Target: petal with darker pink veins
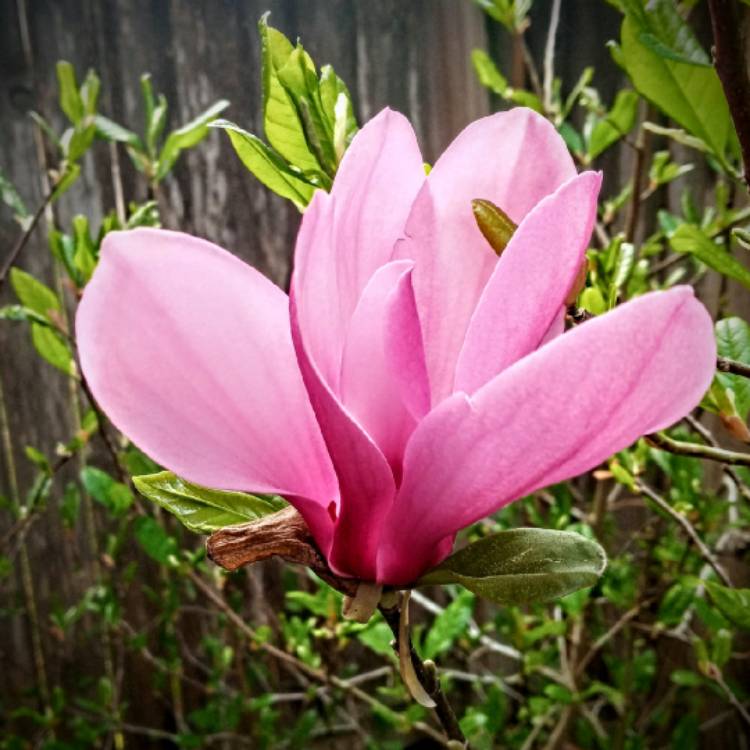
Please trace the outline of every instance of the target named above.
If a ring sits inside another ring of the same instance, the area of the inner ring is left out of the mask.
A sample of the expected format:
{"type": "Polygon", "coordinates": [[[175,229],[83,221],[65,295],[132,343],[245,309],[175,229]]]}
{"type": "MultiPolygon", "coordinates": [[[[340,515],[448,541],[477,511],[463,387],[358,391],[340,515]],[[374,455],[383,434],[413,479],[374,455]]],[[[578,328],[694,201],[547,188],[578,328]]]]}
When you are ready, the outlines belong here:
{"type": "Polygon", "coordinates": [[[289,329],[287,296],[258,272],[216,245],[184,234],[154,229],[139,229],[106,235],[99,264],[85,291],[77,314],[76,328],[82,371],[97,401],[119,429],[160,464],[191,481],[216,488],[282,494],[299,506],[323,547],[330,541],[331,525],[326,509],[338,496],[337,481],[299,372],[289,329]]]}
{"type": "Polygon", "coordinates": [[[667,427],[681,418],[699,403],[714,374],[716,351],[711,317],[689,287],[678,287],[669,291],[647,294],[573,329],[512,365],[470,397],[459,391],[425,418],[413,434],[406,451],[403,483],[385,526],[378,558],[378,579],[385,583],[402,584],[414,580],[434,556],[435,546],[449,534],[492,513],[508,503],[544,486],[584,473],[644,434],[667,427]]]}
{"type": "Polygon", "coordinates": [[[540,200],[576,175],[574,164],[561,137],[546,119],[529,109],[519,108],[477,120],[462,131],[436,163],[416,199],[406,227],[407,239],[398,244],[396,257],[413,259],[415,263],[413,279],[418,310],[422,326],[433,407],[453,391],[455,367],[471,316],[498,259],[477,227],[471,205],[473,199],[487,199],[500,207],[518,224],[540,200]]]}
{"type": "Polygon", "coordinates": [[[455,389],[472,393],[514,362],[537,348],[559,315],[569,291],[579,273],[595,220],[601,176],[593,172],[586,172],[572,179],[538,203],[519,225],[499,260],[472,316],[456,368],[455,389]]]}

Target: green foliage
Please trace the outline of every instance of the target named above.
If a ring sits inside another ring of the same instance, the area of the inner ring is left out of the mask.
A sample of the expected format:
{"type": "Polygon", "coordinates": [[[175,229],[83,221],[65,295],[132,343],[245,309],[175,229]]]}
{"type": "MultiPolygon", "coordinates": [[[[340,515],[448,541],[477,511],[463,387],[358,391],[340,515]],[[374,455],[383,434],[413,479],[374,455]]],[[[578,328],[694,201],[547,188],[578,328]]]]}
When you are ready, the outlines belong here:
{"type": "Polygon", "coordinates": [[[622,5],[625,15],[622,26],[620,47],[615,57],[623,67],[637,90],[694,136],[708,145],[719,158],[723,157],[728,145],[732,145],[735,138],[727,104],[717,75],[705,51],[701,48],[692,31],[680,16],[675,4],[669,0],[653,0],[647,4],[643,0],[623,0],[622,5]]]}
{"type": "Polygon", "coordinates": [[[714,241],[699,227],[688,224],[682,224],[670,238],[670,244],[676,252],[692,254],[699,260],[720,273],[736,280],[750,289],[750,270],[726,250],[714,241]]]}
{"type": "Polygon", "coordinates": [[[190,530],[201,534],[209,534],[223,527],[249,522],[278,511],[286,507],[286,502],[278,496],[258,496],[237,492],[224,491],[204,488],[181,479],[170,472],[166,471],[151,475],[133,477],[133,482],[138,491],[145,497],[154,502],[174,515],[190,530]]]}
{"type": "Polygon", "coordinates": [[[730,588],[708,580],[705,585],[714,603],[729,620],[744,630],[750,630],[750,589],[738,589],[730,588]]]}
{"type": "Polygon", "coordinates": [[[329,189],[344,152],[357,130],[351,97],[345,84],[329,66],[324,66],[319,75],[311,58],[299,43],[295,46],[279,31],[268,25],[266,13],[260,20],[259,27],[262,49],[263,112],[264,130],[268,144],[229,121],[222,120],[212,123],[214,127],[225,129],[236,152],[245,166],[268,188],[293,202],[302,211],[316,188],[329,189]]]}
{"type": "Polygon", "coordinates": [[[517,528],[503,531],[480,540],[454,553],[439,565],[426,573],[420,580],[420,585],[454,583],[459,583],[471,591],[497,603],[514,605],[547,601],[564,595],[581,588],[594,585],[606,566],[606,554],[596,542],[576,533],[534,528],[517,528]]]}

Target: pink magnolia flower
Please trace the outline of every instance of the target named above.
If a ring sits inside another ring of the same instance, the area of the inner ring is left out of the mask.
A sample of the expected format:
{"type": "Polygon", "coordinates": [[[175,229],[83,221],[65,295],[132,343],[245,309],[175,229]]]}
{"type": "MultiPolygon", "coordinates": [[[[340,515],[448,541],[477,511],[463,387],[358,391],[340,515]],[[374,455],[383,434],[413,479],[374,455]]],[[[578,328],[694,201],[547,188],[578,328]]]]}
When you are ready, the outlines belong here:
{"type": "Polygon", "coordinates": [[[112,233],[104,241],[101,260],[81,302],[76,322],[82,369],[97,399],[118,428],[161,464],[189,480],[211,487],[282,494],[302,513],[334,572],[386,584],[407,584],[448,555],[457,531],[536,489],[587,471],[643,434],[672,425],[696,405],[711,381],[716,354],[711,320],[688,286],[647,294],[563,334],[564,303],[583,260],[595,218],[600,175],[577,172],[561,138],[545,119],[524,108],[480,119],[463,130],[425,177],[421,154],[408,121],[387,109],[362,128],[345,154],[330,195],[318,190],[304,216],[296,247],[290,297],[245,263],[209,242],[179,233],[149,229],[112,233]],[[470,201],[484,197],[501,207],[519,226],[499,260],[476,226],[470,201]]]}

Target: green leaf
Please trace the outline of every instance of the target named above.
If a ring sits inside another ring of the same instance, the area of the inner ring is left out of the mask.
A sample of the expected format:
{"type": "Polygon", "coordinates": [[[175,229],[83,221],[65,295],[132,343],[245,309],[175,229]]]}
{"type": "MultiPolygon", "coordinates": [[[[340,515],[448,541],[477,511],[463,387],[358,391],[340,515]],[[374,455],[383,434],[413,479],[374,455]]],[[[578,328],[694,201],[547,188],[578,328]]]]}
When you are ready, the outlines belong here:
{"type": "Polygon", "coordinates": [[[261,40],[262,56],[264,131],[267,139],[273,148],[291,164],[303,171],[312,170],[320,170],[321,166],[309,147],[301,119],[293,100],[279,79],[278,70],[284,67],[295,48],[282,33],[267,24],[267,14],[260,19],[258,26],[261,40]]]}
{"type": "Polygon", "coordinates": [[[72,184],[76,181],[80,174],[80,166],[76,163],[67,163],[63,172],[60,178],[55,185],[53,193],[50,202],[52,203],[58,200],[60,196],[68,190],[72,184]]]}
{"type": "Polygon", "coordinates": [[[333,145],[337,161],[339,164],[345,151],[358,129],[350,93],[345,83],[336,74],[330,65],[325,65],[321,70],[319,86],[323,110],[329,122],[329,126],[333,132],[333,145]]]}
{"type": "Polygon", "coordinates": [[[473,49],[471,55],[472,63],[481,84],[483,85],[499,96],[505,98],[509,87],[507,79],[501,73],[494,62],[484,50],[480,49],[473,49]]]}
{"type": "Polygon", "coordinates": [[[100,137],[108,141],[119,142],[127,144],[138,150],[143,150],[143,145],[138,135],[107,118],[101,115],[97,115],[95,119],[96,134],[100,137]]]}
{"type": "Polygon", "coordinates": [[[676,231],[669,240],[672,247],[676,252],[692,254],[702,262],[722,274],[736,280],[750,289],[750,270],[734,257],[724,248],[718,245],[697,226],[683,223],[676,231]]]}
{"type": "Polygon", "coordinates": [[[424,658],[431,659],[451,649],[455,640],[465,633],[473,612],[474,595],[469,591],[462,591],[435,619],[432,626],[428,632],[423,645],[422,654],[424,658]]]}
{"type": "Polygon", "coordinates": [[[128,487],[122,483],[118,482],[103,470],[88,466],[81,471],[81,480],[87,492],[98,502],[104,506],[115,516],[122,516],[130,507],[133,501],[133,497],[128,487]]]}
{"type": "Polygon", "coordinates": [[[168,564],[175,559],[178,552],[177,543],[156,520],[150,517],[138,517],[134,525],[134,534],[141,547],[152,559],[162,564],[168,564]]]}
{"type": "MultiPolygon", "coordinates": [[[[718,352],[720,356],[735,360],[750,365],[750,326],[738,316],[719,320],[715,327],[718,352]]],[[[750,379],[728,373],[717,372],[716,377],[722,387],[733,393],[736,409],[741,418],[746,419],[750,410],[750,379]]]]}
{"type": "Polygon", "coordinates": [[[333,130],[323,112],[323,107],[316,70],[313,61],[299,43],[294,49],[284,65],[276,71],[279,81],[288,93],[296,108],[308,147],[324,171],[332,178],[336,172],[337,162],[333,146],[333,130]]]}
{"type": "Polygon", "coordinates": [[[10,281],[15,293],[21,304],[38,314],[46,318],[50,311],[59,311],[61,306],[57,296],[50,288],[25,271],[14,267],[10,272],[10,281]]]}
{"type": "Polygon", "coordinates": [[[67,61],[61,60],[57,62],[56,70],[59,88],[59,100],[61,108],[71,122],[71,123],[76,124],[82,120],[85,114],[84,104],[81,98],[76,81],[74,67],[67,61]]]}
{"type": "Polygon", "coordinates": [[[476,594],[501,604],[516,605],[546,601],[560,597],[582,588],[594,585],[606,566],[606,554],[599,544],[577,533],[544,529],[521,528],[502,531],[480,540],[453,554],[422,577],[417,585],[459,583],[476,594]]]}
{"type": "Polygon", "coordinates": [[[67,375],[72,375],[75,371],[72,352],[67,344],[58,332],[48,326],[44,326],[34,323],[31,328],[32,343],[39,355],[52,365],[67,375]]]}
{"type": "Polygon", "coordinates": [[[75,247],[75,252],[73,256],[73,262],[80,275],[84,283],[88,281],[93,273],[97,263],[95,246],[90,236],[88,220],[84,215],[76,215],[73,220],[75,247]]]}
{"type": "Polygon", "coordinates": [[[243,164],[265,185],[275,193],[294,202],[299,210],[303,210],[310,200],[315,188],[303,179],[303,175],[289,166],[282,156],[264,143],[256,136],[225,120],[220,120],[213,123],[214,127],[221,128],[226,131],[235,150],[243,164]]]}
{"type": "Polygon", "coordinates": [[[578,301],[580,307],[595,315],[600,315],[607,311],[607,304],[601,292],[598,287],[586,287],[581,294],[578,301]]]}
{"type": "Polygon", "coordinates": [[[31,217],[20,195],[13,184],[7,177],[4,172],[0,168],[0,198],[13,212],[15,220],[25,229],[27,227],[31,217]]]}
{"type": "Polygon", "coordinates": [[[588,140],[587,156],[591,159],[595,158],[631,131],[636,122],[639,97],[635,91],[626,89],[618,92],[612,107],[603,119],[597,121],[592,130],[588,140]]]}
{"type": "Polygon", "coordinates": [[[170,171],[181,151],[196,146],[208,133],[208,127],[229,104],[228,100],[219,100],[191,121],[169,134],[160,153],[157,174],[157,179],[161,180],[170,171]]]}
{"type": "Polygon", "coordinates": [[[81,101],[82,101],[85,115],[92,116],[96,114],[97,103],[101,86],[100,80],[96,73],[91,69],[89,69],[79,92],[81,101]]]}
{"type": "Polygon", "coordinates": [[[200,534],[209,534],[224,527],[243,523],[254,520],[283,509],[288,504],[279,496],[258,496],[237,492],[204,488],[181,479],[170,472],[133,477],[133,481],[136,488],[143,496],[161,506],[174,515],[190,530],[200,534]]]}
{"type": "Polygon", "coordinates": [[[732,622],[742,629],[750,630],[750,589],[730,588],[708,580],[705,586],[717,608],[732,622]]]}
{"type": "Polygon", "coordinates": [[[0,319],[18,322],[27,322],[40,324],[44,326],[50,326],[49,321],[43,316],[27,307],[20,305],[8,305],[0,308],[0,319]]]}
{"type": "Polygon", "coordinates": [[[651,0],[646,11],[641,0],[629,0],[624,3],[626,15],[621,28],[621,51],[622,63],[636,90],[692,134],[707,143],[719,157],[723,157],[728,141],[735,138],[728,108],[719,79],[688,25],[682,20],[672,0],[651,0]]]}

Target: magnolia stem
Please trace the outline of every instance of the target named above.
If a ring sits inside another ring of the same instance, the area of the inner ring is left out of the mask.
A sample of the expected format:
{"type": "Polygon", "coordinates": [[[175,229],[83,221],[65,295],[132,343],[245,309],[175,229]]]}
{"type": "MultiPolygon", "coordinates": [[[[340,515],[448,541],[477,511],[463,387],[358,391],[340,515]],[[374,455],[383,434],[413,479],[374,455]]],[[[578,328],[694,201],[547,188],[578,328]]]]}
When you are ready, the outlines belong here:
{"type": "MultiPolygon", "coordinates": [[[[435,704],[435,713],[449,740],[460,742],[465,747],[469,747],[465,737],[460,728],[456,715],[441,686],[434,663],[430,661],[423,662],[414,648],[407,630],[408,648],[411,655],[411,659],[417,678],[435,704]]],[[[398,653],[400,641],[399,635],[400,631],[401,616],[400,607],[388,609],[381,606],[380,611],[391,630],[396,641],[396,649],[398,653]]]]}

